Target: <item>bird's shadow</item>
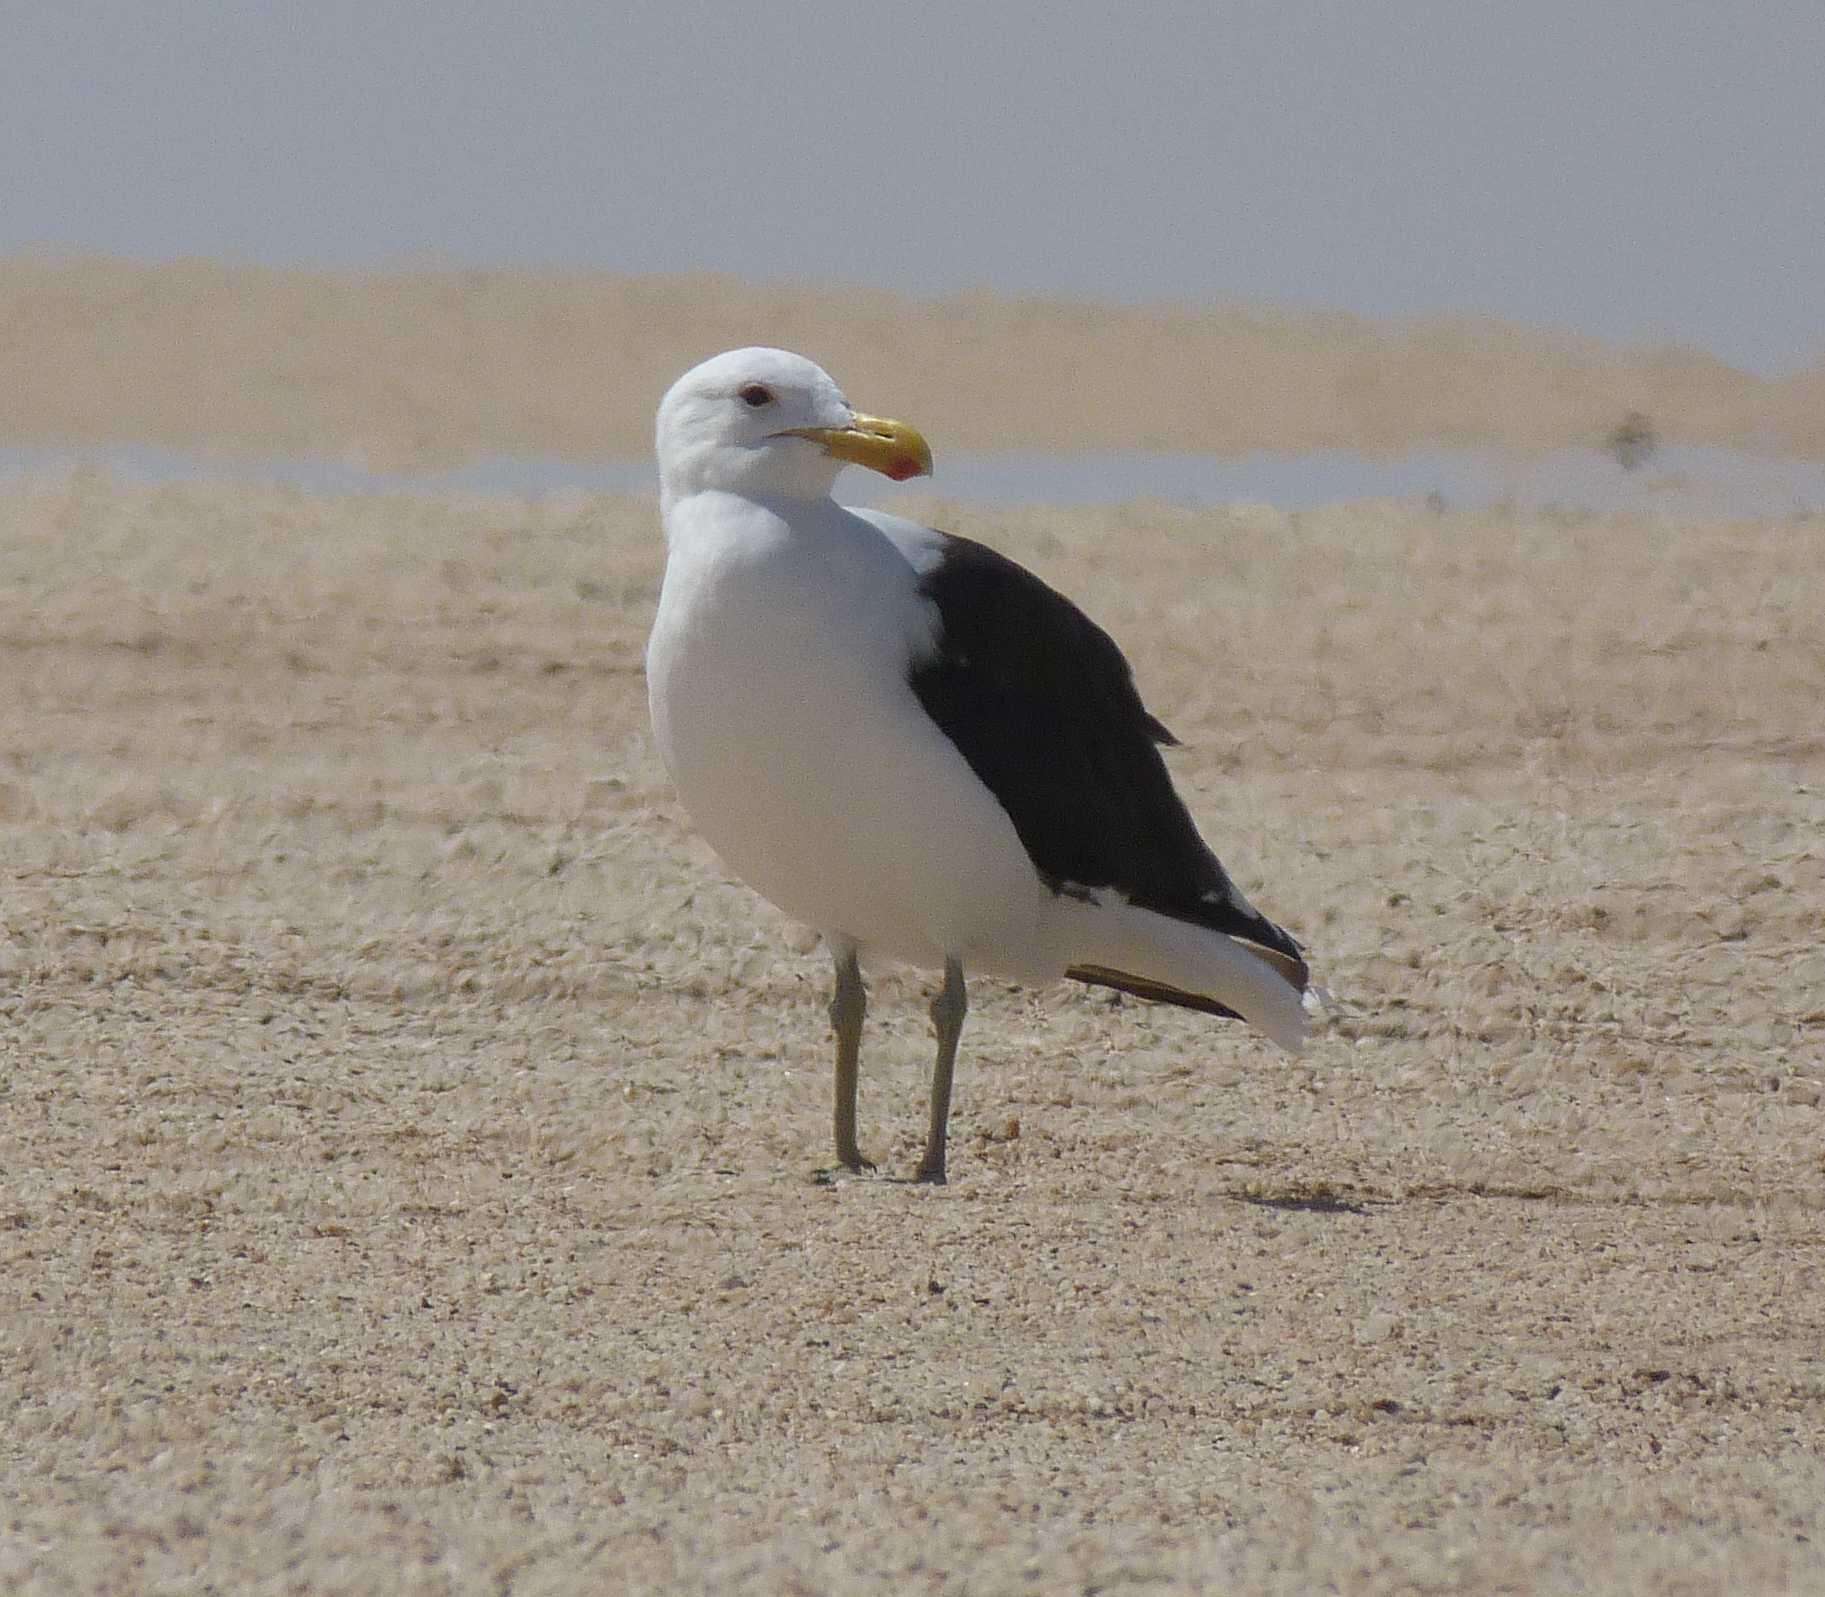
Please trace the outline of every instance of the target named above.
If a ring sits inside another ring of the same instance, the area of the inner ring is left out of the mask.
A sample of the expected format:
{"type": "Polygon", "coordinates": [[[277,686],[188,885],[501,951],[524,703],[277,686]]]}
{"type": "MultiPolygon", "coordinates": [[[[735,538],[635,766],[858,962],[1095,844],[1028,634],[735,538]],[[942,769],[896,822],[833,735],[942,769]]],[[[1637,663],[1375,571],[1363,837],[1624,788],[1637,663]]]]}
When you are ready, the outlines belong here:
{"type": "Polygon", "coordinates": [[[1377,1207],[1385,1206],[1389,1200],[1358,1198],[1323,1190],[1277,1194],[1246,1192],[1229,1194],[1233,1200],[1250,1206],[1283,1212],[1337,1215],[1368,1216],[1377,1207]]]}
{"type": "MultiPolygon", "coordinates": [[[[1248,1206],[1281,1212],[1365,1217],[1394,1201],[1389,1199],[1347,1195],[1327,1188],[1314,1187],[1277,1193],[1254,1190],[1224,1194],[1231,1200],[1248,1206]]],[[[852,1184],[885,1188],[946,1184],[924,1178],[878,1172],[873,1168],[857,1171],[839,1167],[812,1169],[807,1178],[811,1186],[828,1189],[852,1184]]]]}
{"type": "Polygon", "coordinates": [[[808,1184],[814,1187],[828,1189],[854,1184],[888,1187],[946,1186],[948,1181],[943,1177],[934,1178],[917,1175],[901,1175],[880,1171],[871,1166],[859,1171],[838,1166],[816,1168],[809,1172],[807,1178],[808,1184]]]}

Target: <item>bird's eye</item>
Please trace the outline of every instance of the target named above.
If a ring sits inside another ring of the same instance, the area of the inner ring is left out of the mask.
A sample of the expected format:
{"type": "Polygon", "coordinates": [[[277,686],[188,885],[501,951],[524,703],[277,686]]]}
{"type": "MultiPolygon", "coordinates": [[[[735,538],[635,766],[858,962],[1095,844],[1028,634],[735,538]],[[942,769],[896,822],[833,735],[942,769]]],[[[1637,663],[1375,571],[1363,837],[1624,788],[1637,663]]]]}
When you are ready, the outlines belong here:
{"type": "Polygon", "coordinates": [[[759,408],[772,402],[774,397],[771,391],[764,385],[757,383],[751,383],[738,390],[738,396],[748,407],[759,408]]]}

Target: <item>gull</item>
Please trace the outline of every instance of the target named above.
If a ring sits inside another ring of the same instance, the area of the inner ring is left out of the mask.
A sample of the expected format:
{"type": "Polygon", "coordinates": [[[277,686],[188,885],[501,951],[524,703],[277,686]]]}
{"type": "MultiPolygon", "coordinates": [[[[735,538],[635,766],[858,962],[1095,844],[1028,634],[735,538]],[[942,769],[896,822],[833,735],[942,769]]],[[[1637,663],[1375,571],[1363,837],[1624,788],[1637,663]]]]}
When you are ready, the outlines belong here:
{"type": "Polygon", "coordinates": [[[1036,986],[1065,978],[1246,1022],[1289,1051],[1301,1048],[1312,987],[1300,943],[1251,905],[1202,838],[1159,753],[1177,740],[1144,706],[1120,647],[1067,598],[991,547],[874,510],[842,507],[831,496],[840,469],[853,462],[900,482],[932,471],[930,448],[912,426],[859,413],[813,361],[776,348],[741,348],[685,372],[658,407],[656,447],[667,564],[646,660],[655,742],[691,820],[730,869],[783,911],[820,932],[834,960],[836,1161],[850,1172],[874,1168],[858,1148],[856,1117],[865,966],[892,961],[941,974],[929,1011],[937,1041],[926,1140],[914,1180],[943,1184],[954,1066],[967,1007],[966,970],[1036,986]]]}

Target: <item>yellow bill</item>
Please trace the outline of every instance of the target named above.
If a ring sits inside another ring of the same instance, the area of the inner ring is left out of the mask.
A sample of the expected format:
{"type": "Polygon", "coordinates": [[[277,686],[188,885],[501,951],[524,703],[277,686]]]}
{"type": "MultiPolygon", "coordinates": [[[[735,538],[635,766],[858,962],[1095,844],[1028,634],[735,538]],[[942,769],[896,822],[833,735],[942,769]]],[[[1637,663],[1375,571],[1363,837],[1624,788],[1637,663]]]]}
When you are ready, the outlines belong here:
{"type": "Polygon", "coordinates": [[[932,452],[922,434],[906,423],[857,413],[848,428],[788,428],[787,433],[819,442],[829,456],[877,471],[898,482],[933,472],[932,452]]]}

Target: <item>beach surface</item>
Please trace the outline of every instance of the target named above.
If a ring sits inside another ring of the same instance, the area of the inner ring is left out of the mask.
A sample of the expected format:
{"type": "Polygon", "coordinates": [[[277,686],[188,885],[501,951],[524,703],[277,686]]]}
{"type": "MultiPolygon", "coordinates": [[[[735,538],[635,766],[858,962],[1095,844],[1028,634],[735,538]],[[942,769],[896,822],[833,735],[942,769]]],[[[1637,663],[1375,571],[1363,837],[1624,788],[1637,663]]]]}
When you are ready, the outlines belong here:
{"type": "MultiPolygon", "coordinates": [[[[26,1593],[1095,1592],[1766,1592],[1825,1588],[1825,647],[1817,612],[1820,523],[1434,512],[1422,508],[1001,510],[929,501],[928,516],[1010,553],[1080,600],[1128,649],[1148,703],[1184,742],[1171,766],[1203,828],[1250,896],[1307,941],[1333,1010],[1298,1060],[1225,1023],[1084,990],[974,984],[953,1116],[951,1185],[912,1187],[931,1051],[923,975],[878,975],[863,1058],[862,1135],[882,1174],[831,1183],[828,961],[811,940],[731,880],[679,810],[649,742],[641,659],[663,558],[651,503],[605,497],[318,496],[280,487],[131,483],[85,470],[0,485],[0,1589],[26,1593]]],[[[862,400],[945,432],[940,356],[896,386],[886,357],[914,332],[888,323],[862,400]]],[[[582,391],[558,386],[547,432],[488,432],[485,447],[594,448],[582,391]]],[[[242,431],[198,421],[222,449],[326,448],[335,432],[281,438],[252,410],[242,431]]],[[[481,435],[427,423],[432,453],[481,435]]],[[[643,420],[667,369],[633,383],[643,420]]]]}
{"type": "MultiPolygon", "coordinates": [[[[973,985],[944,1189],[901,1185],[919,1150],[931,1046],[920,972],[874,977],[860,1119],[879,1177],[817,1181],[830,1156],[829,965],[813,940],[731,879],[679,811],[649,740],[640,658],[662,567],[653,502],[612,496],[345,495],[66,469],[0,481],[0,1588],[17,1593],[1812,1592],[1825,1589],[1825,697],[1819,521],[1461,511],[1431,506],[996,509],[925,499],[923,516],[1017,556],[1085,605],[1128,649],[1193,811],[1249,896],[1301,936],[1335,1002],[1299,1060],[1221,1022],[1082,990],[973,985]]],[[[0,445],[143,445],[249,461],[285,453],[415,470],[481,456],[639,457],[663,383],[710,349],[771,338],[827,359],[860,403],[914,420],[944,449],[1563,447],[1643,410],[1669,438],[1822,457],[1817,378],[1759,382],[1687,352],[1625,352],[1512,331],[1059,307],[494,273],[338,278],[197,265],[6,263],[0,319],[16,373],[0,398],[0,445]]]]}

